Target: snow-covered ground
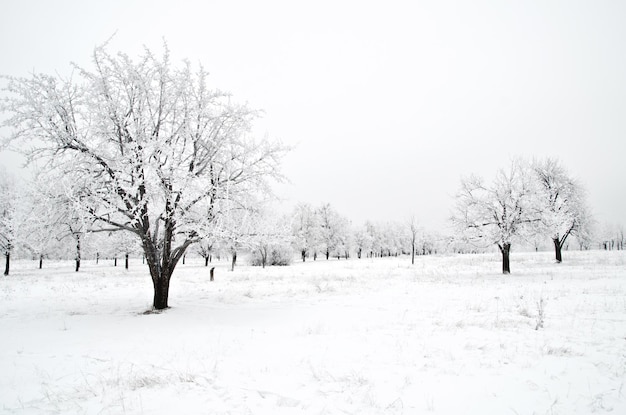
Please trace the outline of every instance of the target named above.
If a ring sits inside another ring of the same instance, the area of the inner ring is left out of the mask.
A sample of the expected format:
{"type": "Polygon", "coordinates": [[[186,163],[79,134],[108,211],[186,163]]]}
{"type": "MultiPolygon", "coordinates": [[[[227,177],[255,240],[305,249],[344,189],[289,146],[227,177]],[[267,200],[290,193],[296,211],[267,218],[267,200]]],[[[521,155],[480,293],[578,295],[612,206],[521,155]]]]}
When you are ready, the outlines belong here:
{"type": "Polygon", "coordinates": [[[11,276],[0,278],[0,412],[22,414],[434,414],[626,414],[626,252],[608,252],[564,252],[564,264],[554,264],[551,253],[512,254],[512,275],[502,277],[497,254],[480,255],[417,257],[414,267],[407,258],[318,261],[264,269],[242,266],[229,273],[226,262],[217,264],[216,282],[209,282],[208,271],[199,260],[178,266],[172,281],[169,310],[159,314],[144,314],[150,307],[152,291],[147,269],[133,262],[130,271],[102,262],[98,265],[85,260],[80,273],[73,273],[72,263],[47,263],[38,271],[35,261],[14,262],[11,276]]]}

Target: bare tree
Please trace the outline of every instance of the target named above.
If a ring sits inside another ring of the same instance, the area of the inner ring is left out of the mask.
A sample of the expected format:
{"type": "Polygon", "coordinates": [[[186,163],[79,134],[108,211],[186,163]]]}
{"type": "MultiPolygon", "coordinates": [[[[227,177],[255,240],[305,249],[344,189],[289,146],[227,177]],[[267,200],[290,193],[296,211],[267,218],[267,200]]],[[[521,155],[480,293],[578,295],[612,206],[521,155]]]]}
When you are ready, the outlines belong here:
{"type": "Polygon", "coordinates": [[[513,160],[509,171],[499,170],[492,186],[485,185],[481,178],[473,176],[462,180],[460,190],[456,197],[456,204],[452,219],[458,230],[463,233],[468,240],[483,247],[493,244],[497,245],[502,255],[502,274],[510,274],[510,251],[512,242],[524,232],[524,227],[540,219],[533,200],[534,194],[532,178],[524,164],[518,160],[513,160]]]}
{"type": "Polygon", "coordinates": [[[544,158],[546,159],[533,161],[532,168],[539,184],[539,195],[538,202],[542,211],[540,225],[542,233],[549,235],[553,243],[555,251],[555,258],[558,263],[562,262],[562,249],[570,235],[575,234],[579,231],[584,232],[583,228],[588,222],[587,218],[588,214],[586,207],[584,190],[581,185],[570,176],[562,165],[556,159],[544,158]]]}
{"type": "Polygon", "coordinates": [[[41,158],[47,169],[64,174],[72,172],[79,178],[71,194],[94,223],[107,230],[130,231],[140,239],[154,287],[153,308],[167,309],[171,275],[190,244],[198,241],[222,211],[224,200],[233,201],[248,193],[267,190],[267,178],[279,177],[278,164],[285,147],[265,140],[257,141],[250,137],[249,130],[258,112],[232,102],[228,94],[207,87],[207,73],[201,68],[194,71],[188,63],[176,68],[171,64],[167,48],[160,58],[147,49],[136,61],[124,54],[110,54],[105,46],[94,49],[93,70],[76,67],[72,78],[36,74],[29,78],[9,78],[5,91],[9,97],[1,105],[8,117],[3,125],[14,131],[10,139],[20,149],[29,148],[26,152],[29,159],[41,158]],[[32,146],[22,145],[31,140],[32,146]]]}
{"type": "Polygon", "coordinates": [[[419,229],[418,226],[417,221],[414,215],[412,215],[408,223],[408,228],[411,245],[411,262],[414,266],[415,258],[415,253],[417,248],[416,246],[419,229]]]}

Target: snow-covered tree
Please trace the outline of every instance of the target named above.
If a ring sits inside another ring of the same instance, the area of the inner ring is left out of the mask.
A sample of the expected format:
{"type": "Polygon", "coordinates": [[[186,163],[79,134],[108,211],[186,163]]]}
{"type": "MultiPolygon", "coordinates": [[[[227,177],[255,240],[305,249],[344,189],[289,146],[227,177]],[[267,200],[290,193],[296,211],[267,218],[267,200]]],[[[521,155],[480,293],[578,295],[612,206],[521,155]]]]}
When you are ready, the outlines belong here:
{"type": "Polygon", "coordinates": [[[492,185],[486,185],[482,179],[476,176],[471,176],[462,180],[461,188],[456,197],[456,202],[452,218],[453,223],[460,232],[470,241],[482,247],[496,244],[502,255],[502,270],[504,274],[510,274],[510,262],[509,258],[511,246],[515,239],[522,236],[528,224],[538,221],[540,217],[534,197],[536,190],[532,176],[525,164],[519,160],[513,160],[509,171],[499,170],[492,185]]]}
{"type": "Polygon", "coordinates": [[[568,237],[579,231],[584,232],[583,226],[586,225],[588,212],[586,207],[585,194],[582,185],[572,178],[561,164],[556,159],[546,158],[545,159],[533,161],[532,168],[539,186],[538,201],[541,214],[540,228],[541,233],[549,235],[554,245],[556,260],[559,264],[562,260],[562,249],[568,237]]]}
{"type": "Polygon", "coordinates": [[[253,218],[249,243],[254,258],[258,259],[258,261],[263,268],[267,265],[284,265],[291,258],[279,258],[277,254],[287,251],[287,253],[292,252],[289,248],[291,244],[291,224],[288,218],[274,214],[269,210],[264,210],[256,213],[253,218]]]}
{"type": "Polygon", "coordinates": [[[205,266],[208,266],[208,263],[212,261],[212,257],[217,245],[218,239],[213,235],[206,235],[199,240],[196,244],[196,252],[201,255],[205,262],[205,266]]]}
{"type": "Polygon", "coordinates": [[[25,199],[24,203],[28,210],[27,219],[23,224],[21,243],[25,249],[38,259],[39,263],[39,268],[42,269],[44,259],[52,254],[55,249],[58,250],[59,238],[62,232],[58,222],[58,212],[55,204],[55,200],[51,195],[50,189],[53,185],[45,181],[41,181],[41,177],[36,177],[33,181],[29,182],[24,189],[25,199]]]}
{"type": "Polygon", "coordinates": [[[11,254],[17,243],[17,234],[20,224],[18,211],[19,203],[17,199],[18,195],[15,180],[4,171],[4,169],[0,169],[0,247],[5,258],[5,264],[4,275],[7,276],[10,272],[10,264],[11,254]]]}
{"type": "Polygon", "coordinates": [[[140,241],[131,232],[113,232],[108,236],[112,249],[112,253],[114,257],[114,265],[117,266],[117,260],[120,256],[124,258],[124,265],[125,269],[129,269],[129,259],[131,255],[140,251],[140,241]]]}
{"type": "Polygon", "coordinates": [[[415,253],[417,248],[419,229],[417,221],[415,217],[416,216],[412,216],[408,222],[407,229],[411,247],[411,262],[413,266],[415,259],[415,253]]]}
{"type": "Polygon", "coordinates": [[[359,226],[354,232],[354,246],[358,257],[360,260],[364,251],[367,255],[371,250],[372,246],[372,236],[368,232],[366,226],[359,226]]]}
{"type": "Polygon", "coordinates": [[[348,219],[342,216],[333,208],[327,203],[320,206],[316,211],[319,219],[320,248],[324,253],[327,261],[332,253],[337,254],[340,256],[344,255],[350,244],[349,236],[350,228],[348,219]]]}
{"type": "Polygon", "coordinates": [[[124,54],[110,54],[104,46],[94,49],[92,69],[75,67],[72,77],[66,79],[56,75],[35,74],[28,78],[7,78],[6,96],[1,108],[7,117],[3,125],[13,131],[10,140],[16,149],[25,149],[29,160],[40,158],[46,168],[61,175],[72,173],[79,179],[71,189],[72,200],[78,201],[90,220],[104,229],[130,231],[140,240],[148,265],[154,288],[153,308],[167,309],[171,275],[190,244],[198,241],[221,213],[223,200],[237,201],[243,195],[267,190],[267,178],[278,177],[278,164],[285,147],[264,139],[257,141],[249,135],[250,126],[259,112],[233,102],[228,94],[207,86],[207,74],[202,68],[195,70],[187,63],[177,67],[171,64],[167,48],[161,58],[147,49],[136,61],[124,54]]]}
{"type": "Polygon", "coordinates": [[[234,271],[240,251],[248,249],[250,244],[250,236],[252,232],[252,217],[253,211],[245,208],[229,209],[223,221],[223,226],[220,232],[220,239],[223,249],[231,255],[231,271],[234,271]]]}
{"type": "Polygon", "coordinates": [[[300,253],[302,261],[305,262],[307,257],[320,245],[321,234],[321,230],[318,216],[315,209],[310,204],[300,204],[295,207],[292,217],[292,235],[294,248],[300,253]]]}

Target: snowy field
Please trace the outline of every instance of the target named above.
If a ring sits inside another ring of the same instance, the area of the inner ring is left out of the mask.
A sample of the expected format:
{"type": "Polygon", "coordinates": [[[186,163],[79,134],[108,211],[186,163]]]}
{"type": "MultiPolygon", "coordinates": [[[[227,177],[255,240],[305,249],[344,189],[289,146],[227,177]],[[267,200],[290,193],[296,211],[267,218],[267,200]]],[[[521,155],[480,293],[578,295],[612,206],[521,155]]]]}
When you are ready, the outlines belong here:
{"type": "Polygon", "coordinates": [[[564,264],[553,264],[552,253],[512,254],[512,276],[501,276],[498,254],[418,257],[412,267],[409,258],[318,261],[264,269],[242,266],[229,273],[226,262],[216,264],[216,282],[209,282],[208,271],[198,259],[179,266],[171,282],[170,309],[160,314],[143,314],[150,308],[152,291],[147,269],[134,262],[129,272],[108,262],[84,262],[80,273],[73,273],[73,263],[45,263],[42,271],[34,261],[14,262],[11,275],[0,279],[0,412],[20,414],[540,414],[626,414],[626,252],[564,252],[564,264]]]}

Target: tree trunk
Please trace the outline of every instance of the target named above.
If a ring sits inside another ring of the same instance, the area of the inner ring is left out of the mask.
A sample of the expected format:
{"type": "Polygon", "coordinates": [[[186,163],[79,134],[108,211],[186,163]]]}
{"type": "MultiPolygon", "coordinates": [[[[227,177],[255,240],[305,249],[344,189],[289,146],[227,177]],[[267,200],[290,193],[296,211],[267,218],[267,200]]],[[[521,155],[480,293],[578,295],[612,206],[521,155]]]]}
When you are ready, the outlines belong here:
{"type": "Polygon", "coordinates": [[[42,269],[43,261],[43,255],[40,255],[39,260],[39,269],[42,269]]]}
{"type": "Polygon", "coordinates": [[[10,267],[10,252],[8,249],[5,253],[5,266],[4,275],[7,276],[9,275],[10,267]]]}
{"type": "Polygon", "coordinates": [[[414,240],[412,244],[411,259],[412,265],[414,265],[415,253],[416,249],[414,240]]]}
{"type": "Polygon", "coordinates": [[[204,257],[205,261],[205,267],[208,267],[209,257],[208,255],[204,257]]]}
{"type": "Polygon", "coordinates": [[[234,270],[236,264],[237,256],[237,252],[233,252],[232,254],[232,258],[231,271],[235,271],[234,270]]]}
{"type": "Polygon", "coordinates": [[[510,248],[511,244],[510,243],[506,243],[503,245],[498,245],[501,251],[502,255],[502,270],[503,274],[510,274],[510,262],[509,258],[510,254],[510,248]]]}
{"type": "Polygon", "coordinates": [[[212,267],[210,270],[210,280],[211,282],[214,281],[214,273],[215,267],[212,267]]]}
{"type": "Polygon", "coordinates": [[[146,260],[149,268],[154,290],[153,307],[156,310],[162,310],[169,307],[168,302],[170,280],[177,263],[191,242],[189,240],[172,252],[171,245],[171,238],[169,243],[166,241],[160,250],[148,237],[144,236],[142,240],[146,260]]]}
{"type": "Polygon", "coordinates": [[[97,252],[96,255],[96,264],[100,263],[99,262],[99,252],[97,252]]]}
{"type": "Polygon", "coordinates": [[[125,255],[125,269],[128,270],[129,268],[129,255],[127,252],[125,255]]]}
{"type": "Polygon", "coordinates": [[[326,260],[329,260],[330,253],[328,249],[325,254],[326,258],[326,260]]]}
{"type": "Polygon", "coordinates": [[[171,274],[167,275],[163,275],[159,278],[153,279],[154,292],[153,305],[154,309],[158,310],[162,310],[168,308],[169,284],[170,284],[171,274]]]}
{"type": "Polygon", "coordinates": [[[555,254],[557,264],[562,262],[562,248],[558,238],[554,238],[553,240],[555,249],[555,254]]]}
{"type": "Polygon", "coordinates": [[[302,262],[305,262],[306,260],[306,250],[302,249],[304,250],[301,250],[301,254],[302,262]]]}
{"type": "Polygon", "coordinates": [[[114,257],[114,265],[116,268],[117,264],[117,257],[114,257]]]}
{"type": "Polygon", "coordinates": [[[81,256],[81,247],[80,234],[77,234],[76,237],[77,244],[76,247],[76,257],[75,261],[76,261],[75,267],[75,271],[78,272],[80,268],[81,256]]]}

